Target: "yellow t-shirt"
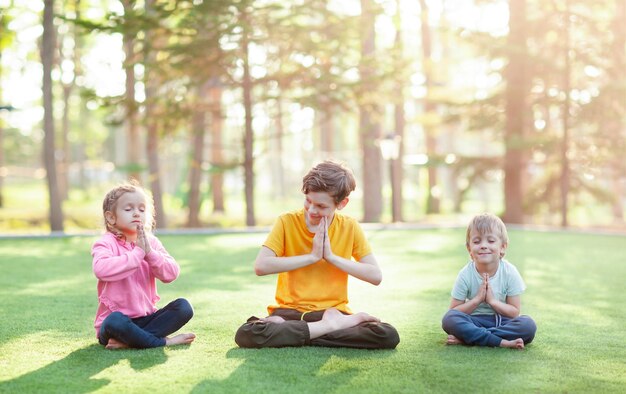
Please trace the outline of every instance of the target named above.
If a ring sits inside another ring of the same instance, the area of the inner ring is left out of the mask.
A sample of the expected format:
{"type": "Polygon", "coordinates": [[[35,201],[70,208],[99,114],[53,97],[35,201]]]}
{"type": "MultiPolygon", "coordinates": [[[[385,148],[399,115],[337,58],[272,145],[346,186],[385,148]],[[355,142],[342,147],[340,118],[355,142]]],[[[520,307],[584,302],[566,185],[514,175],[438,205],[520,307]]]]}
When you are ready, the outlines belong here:
{"type": "MultiPolygon", "coordinates": [[[[347,290],[348,274],[322,259],[311,265],[287,272],[283,272],[278,275],[276,298],[277,305],[267,306],[270,314],[277,308],[287,308],[296,309],[301,312],[323,310],[332,307],[349,314],[347,290]]],[[[272,250],[279,257],[287,257],[307,254],[311,252],[314,234],[309,231],[306,225],[304,209],[281,215],[276,222],[264,245],[272,250]]],[[[347,259],[353,258],[357,261],[371,253],[371,248],[361,228],[356,220],[335,212],[333,220],[328,231],[332,250],[334,254],[347,259]]]]}

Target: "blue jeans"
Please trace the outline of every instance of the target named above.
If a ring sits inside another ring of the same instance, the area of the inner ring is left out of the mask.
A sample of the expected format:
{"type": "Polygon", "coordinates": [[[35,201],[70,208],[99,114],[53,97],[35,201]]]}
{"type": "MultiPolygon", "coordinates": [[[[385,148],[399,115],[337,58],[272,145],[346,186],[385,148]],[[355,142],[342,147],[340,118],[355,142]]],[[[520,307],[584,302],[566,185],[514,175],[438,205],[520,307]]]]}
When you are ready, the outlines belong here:
{"type": "Polygon", "coordinates": [[[532,318],[526,315],[522,315],[515,318],[509,318],[498,315],[471,315],[452,309],[444,315],[442,322],[442,327],[445,332],[455,337],[468,345],[473,345],[498,347],[503,339],[508,340],[514,340],[518,338],[522,338],[525,344],[532,342],[536,332],[536,325],[532,318]]]}
{"type": "Polygon", "coordinates": [[[120,312],[113,312],[104,320],[100,328],[98,338],[100,344],[106,345],[111,338],[124,343],[133,348],[149,348],[165,346],[166,342],[165,337],[175,332],[185,325],[193,317],[193,309],[190,303],[186,299],[180,298],[171,302],[163,308],[158,310],[154,313],[143,317],[131,318],[120,312]]]}

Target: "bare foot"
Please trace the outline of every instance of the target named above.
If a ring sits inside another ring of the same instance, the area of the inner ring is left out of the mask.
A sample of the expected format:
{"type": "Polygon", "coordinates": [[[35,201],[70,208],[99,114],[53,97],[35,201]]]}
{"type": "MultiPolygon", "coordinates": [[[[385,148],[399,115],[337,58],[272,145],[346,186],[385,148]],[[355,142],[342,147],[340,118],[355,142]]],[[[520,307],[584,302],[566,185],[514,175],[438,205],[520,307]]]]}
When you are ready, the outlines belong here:
{"type": "Polygon", "coordinates": [[[180,334],[173,337],[172,338],[166,337],[166,345],[164,346],[172,346],[176,345],[189,344],[193,342],[196,337],[195,334],[191,333],[183,333],[185,334],[180,334]]]}
{"type": "Polygon", "coordinates": [[[362,312],[350,315],[345,315],[336,309],[334,308],[329,308],[324,313],[321,320],[319,322],[309,323],[310,334],[312,339],[325,334],[342,329],[350,328],[364,322],[380,322],[379,319],[368,314],[362,312]]]}
{"type": "Polygon", "coordinates": [[[123,349],[128,348],[130,347],[126,344],[122,342],[115,340],[117,339],[110,338],[105,348],[110,350],[119,349],[123,349]]]}
{"type": "Polygon", "coordinates": [[[520,350],[524,349],[524,343],[523,339],[519,338],[518,338],[514,340],[505,340],[503,339],[500,344],[500,347],[515,348],[520,350]]]}
{"type": "Polygon", "coordinates": [[[268,317],[257,320],[260,322],[267,322],[278,323],[282,323],[286,320],[285,319],[279,316],[268,316],[268,317]]]}
{"type": "Polygon", "coordinates": [[[462,345],[465,343],[463,342],[454,336],[452,335],[448,335],[446,342],[447,345],[462,345]]]}

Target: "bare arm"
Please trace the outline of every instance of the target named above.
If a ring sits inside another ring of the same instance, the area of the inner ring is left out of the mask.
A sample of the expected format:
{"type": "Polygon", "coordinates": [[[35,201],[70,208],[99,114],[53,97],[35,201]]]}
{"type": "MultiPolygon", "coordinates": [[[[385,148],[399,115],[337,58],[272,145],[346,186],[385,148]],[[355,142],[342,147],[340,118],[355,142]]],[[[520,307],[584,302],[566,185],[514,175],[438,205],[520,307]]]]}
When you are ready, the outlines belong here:
{"type": "Polygon", "coordinates": [[[254,266],[256,275],[260,276],[290,271],[313,264],[320,260],[321,258],[312,253],[304,255],[285,257],[277,257],[273,250],[263,245],[256,258],[254,266]]]}
{"type": "Polygon", "coordinates": [[[471,314],[478,306],[482,301],[477,300],[477,296],[472,299],[467,301],[462,300],[458,300],[454,298],[451,299],[450,309],[454,309],[467,314],[471,314]]]}
{"type": "Polygon", "coordinates": [[[335,255],[332,250],[328,233],[328,222],[323,218],[324,241],[323,256],[326,261],[352,276],[375,285],[379,285],[382,280],[382,273],[379,267],[376,259],[373,254],[369,254],[361,258],[358,262],[335,255]]]}
{"type": "MultiPolygon", "coordinates": [[[[506,296],[506,303],[502,302],[498,300],[492,295],[491,296],[487,295],[486,302],[493,308],[495,312],[501,315],[506,317],[513,318],[519,316],[521,308],[521,296],[506,296]]],[[[490,294],[491,290],[487,293],[490,294]]]]}
{"type": "Polygon", "coordinates": [[[325,256],[326,261],[352,276],[375,285],[379,285],[382,280],[382,273],[373,254],[366,255],[358,262],[340,257],[335,255],[325,256]]]}

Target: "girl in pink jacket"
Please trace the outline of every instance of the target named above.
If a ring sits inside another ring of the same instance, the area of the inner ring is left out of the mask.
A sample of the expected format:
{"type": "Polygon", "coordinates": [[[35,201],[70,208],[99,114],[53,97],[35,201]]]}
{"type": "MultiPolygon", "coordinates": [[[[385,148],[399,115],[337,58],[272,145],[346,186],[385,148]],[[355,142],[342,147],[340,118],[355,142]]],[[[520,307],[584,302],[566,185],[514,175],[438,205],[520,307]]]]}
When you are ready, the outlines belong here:
{"type": "Polygon", "coordinates": [[[187,300],[180,298],[159,309],[155,306],[159,299],[156,288],[156,278],[167,284],[176,279],[180,270],[178,265],[155,236],[150,233],[154,220],[151,201],[144,190],[135,181],[118,186],[108,192],[104,199],[103,212],[107,232],[92,246],[93,270],[98,280],[97,286],[99,303],[94,324],[98,341],[108,349],[127,348],[147,348],[191,343],[195,338],[194,333],[184,333],[172,337],[168,337],[187,323],[193,315],[193,308],[187,300]]]}

